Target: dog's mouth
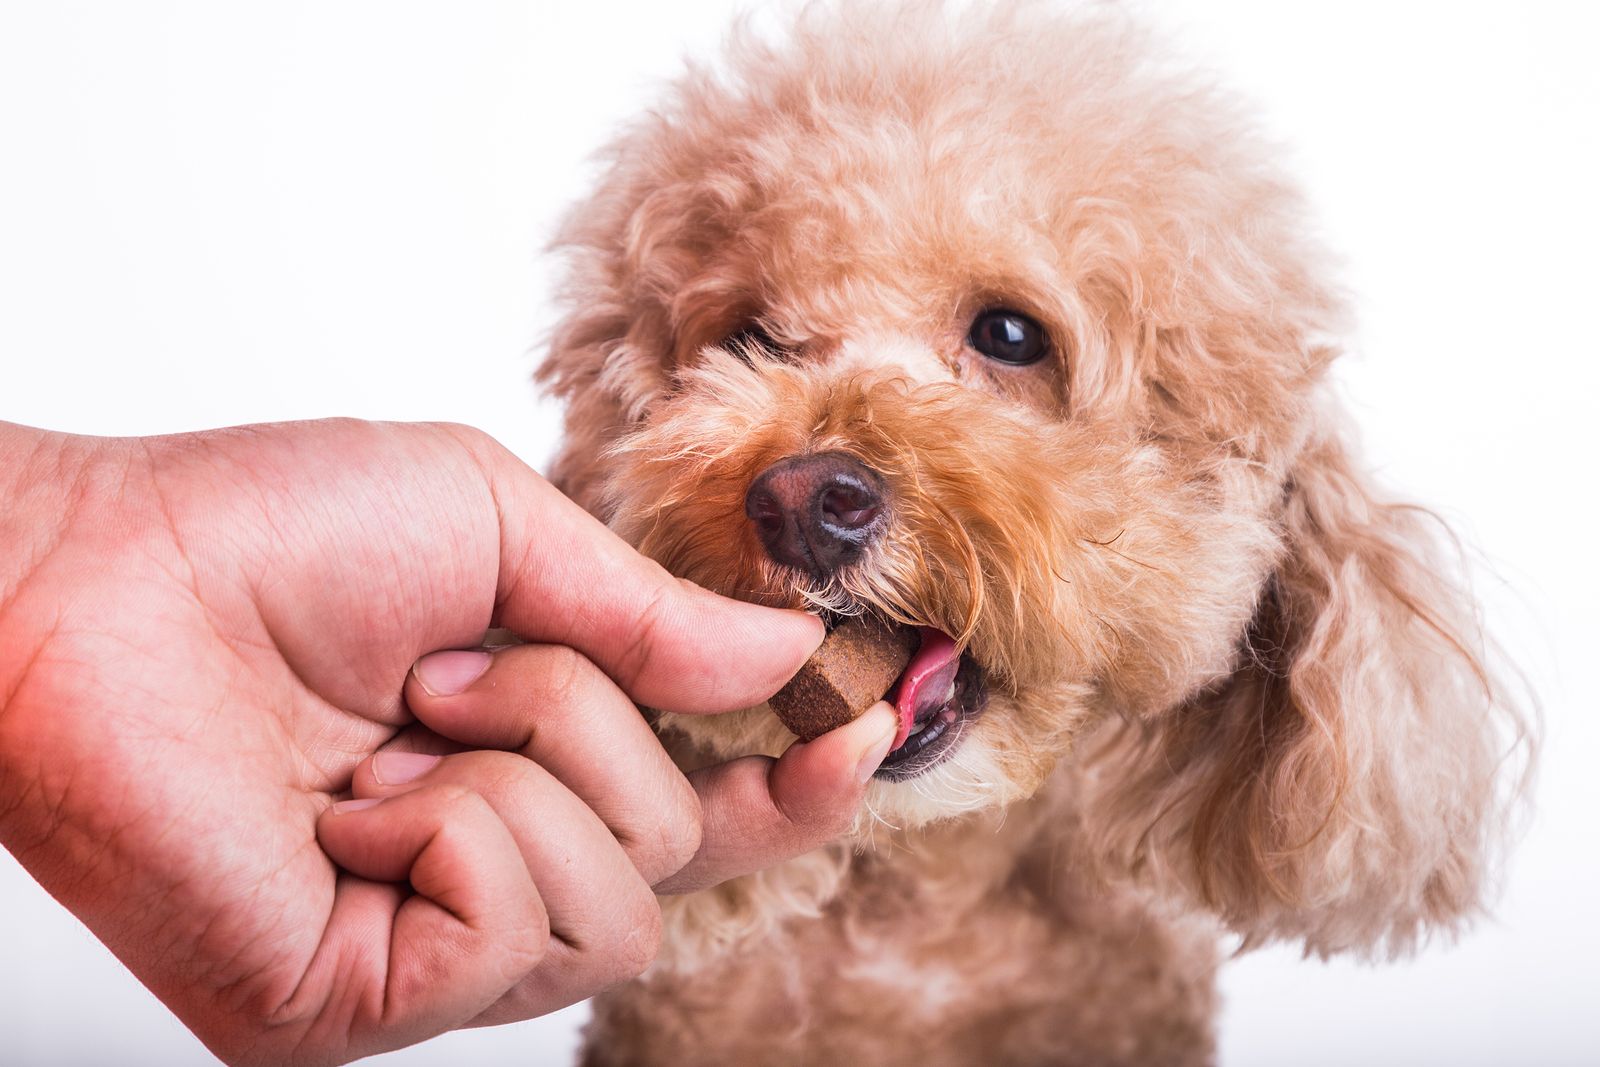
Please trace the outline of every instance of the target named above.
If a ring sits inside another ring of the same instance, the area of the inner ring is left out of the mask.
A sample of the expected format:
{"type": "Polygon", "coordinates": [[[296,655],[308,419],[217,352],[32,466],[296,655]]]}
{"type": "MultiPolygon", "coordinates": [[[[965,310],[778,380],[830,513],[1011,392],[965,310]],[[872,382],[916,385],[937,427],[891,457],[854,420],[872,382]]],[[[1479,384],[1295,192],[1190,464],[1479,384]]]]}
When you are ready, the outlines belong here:
{"type": "Polygon", "coordinates": [[[949,757],[959,744],[965,727],[982,712],[987,699],[983,670],[971,656],[961,652],[954,639],[940,630],[921,626],[919,647],[885,698],[895,706],[901,717],[901,728],[895,744],[874,775],[881,780],[899,782],[920,775],[949,757]]]}

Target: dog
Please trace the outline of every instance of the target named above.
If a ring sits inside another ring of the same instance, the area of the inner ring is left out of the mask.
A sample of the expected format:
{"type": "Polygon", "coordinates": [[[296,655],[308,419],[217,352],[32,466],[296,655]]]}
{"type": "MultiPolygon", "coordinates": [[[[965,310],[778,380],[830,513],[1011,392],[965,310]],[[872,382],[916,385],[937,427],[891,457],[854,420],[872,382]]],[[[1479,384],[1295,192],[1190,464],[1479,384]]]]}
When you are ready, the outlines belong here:
{"type": "MultiPolygon", "coordinates": [[[[1451,935],[1482,910],[1508,829],[1527,726],[1487,648],[1452,537],[1427,511],[1385,499],[1368,479],[1328,380],[1350,322],[1299,198],[1243,109],[1113,10],[911,3],[806,8],[783,43],[736,32],[723,67],[692,69],[663,105],[612,144],[598,188],[559,233],[568,273],[542,380],[568,407],[555,484],[675,574],[731,597],[943,631],[962,651],[954,688],[880,768],[852,833],[833,846],[708,891],[663,901],[665,946],[646,976],[596,999],[584,1061],[590,1064],[1200,1064],[1214,1060],[1215,973],[1225,949],[1291,941],[1316,954],[1401,955],[1432,933],[1451,935]],[[780,468],[788,488],[753,501],[780,468]]],[[[795,739],[765,706],[721,717],[652,716],[665,743],[686,768],[754,752],[776,755],[795,739]]]]}

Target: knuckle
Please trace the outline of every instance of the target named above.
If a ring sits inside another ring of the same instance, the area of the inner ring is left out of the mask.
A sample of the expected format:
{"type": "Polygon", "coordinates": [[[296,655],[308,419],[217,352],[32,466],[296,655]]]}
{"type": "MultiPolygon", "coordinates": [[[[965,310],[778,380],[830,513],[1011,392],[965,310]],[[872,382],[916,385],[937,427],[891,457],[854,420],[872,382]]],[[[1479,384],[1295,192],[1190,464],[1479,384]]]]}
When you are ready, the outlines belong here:
{"type": "Polygon", "coordinates": [[[655,570],[656,581],[639,605],[628,631],[632,640],[619,652],[616,663],[619,685],[634,696],[640,679],[654,673],[660,665],[662,638],[679,624],[677,617],[681,588],[667,572],[652,561],[647,562],[655,570]]]}
{"type": "Polygon", "coordinates": [[[508,955],[510,971],[519,977],[531,972],[543,962],[548,952],[551,936],[548,914],[536,894],[529,893],[519,901],[511,922],[512,935],[503,939],[502,944],[508,955]]]}
{"type": "Polygon", "coordinates": [[[619,829],[618,836],[638,870],[650,881],[660,881],[686,866],[698,852],[703,836],[703,814],[698,796],[685,778],[679,777],[660,795],[651,796],[651,803],[642,805],[632,827],[619,829]]]}
{"type": "Polygon", "coordinates": [[[437,421],[424,424],[428,429],[453,439],[472,453],[490,453],[502,450],[503,446],[489,433],[479,428],[466,424],[447,421],[437,421]]]}
{"type": "Polygon", "coordinates": [[[497,750],[480,750],[469,754],[465,762],[475,786],[481,795],[503,804],[522,802],[527,798],[529,789],[537,787],[533,784],[546,773],[534,762],[516,753],[497,750]]]}
{"type": "Polygon", "coordinates": [[[532,779],[544,774],[537,764],[515,753],[492,749],[480,749],[456,754],[447,760],[445,774],[451,798],[455,798],[457,792],[466,794],[471,799],[452,799],[452,811],[474,818],[479,810],[501,821],[500,811],[508,805],[524,802],[532,779]]]}
{"type": "Polygon", "coordinates": [[[778,819],[786,837],[796,841],[815,841],[814,847],[824,844],[847,832],[853,825],[861,807],[859,797],[838,795],[807,797],[785,787],[775,778],[779,765],[775,763],[768,770],[768,792],[771,798],[772,811],[778,819]]]}
{"type": "Polygon", "coordinates": [[[605,971],[613,981],[625,981],[636,977],[643,973],[655,959],[659,951],[662,935],[662,919],[659,906],[654,896],[642,885],[627,906],[613,942],[608,947],[605,971]]]}
{"type": "Polygon", "coordinates": [[[435,812],[440,821],[446,823],[458,820],[475,820],[492,811],[487,803],[477,791],[464,785],[452,782],[442,782],[427,785],[416,791],[413,795],[426,793],[427,801],[426,808],[435,812]]]}
{"type": "Polygon", "coordinates": [[[703,839],[704,816],[698,795],[686,778],[680,775],[675,778],[663,806],[667,814],[661,822],[663,843],[663,865],[675,872],[688,864],[698,852],[703,839]]]}
{"type": "Polygon", "coordinates": [[[596,669],[587,658],[573,648],[563,645],[548,645],[541,650],[542,670],[547,699],[551,704],[565,707],[582,703],[591,693],[596,669]]]}

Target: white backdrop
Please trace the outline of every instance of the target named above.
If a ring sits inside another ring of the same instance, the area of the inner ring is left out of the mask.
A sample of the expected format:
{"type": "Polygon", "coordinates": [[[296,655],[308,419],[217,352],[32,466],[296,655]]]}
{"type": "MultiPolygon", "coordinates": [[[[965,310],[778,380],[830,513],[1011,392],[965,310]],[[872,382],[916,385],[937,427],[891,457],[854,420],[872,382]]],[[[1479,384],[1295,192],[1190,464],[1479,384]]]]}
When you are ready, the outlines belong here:
{"type": "MultiPolygon", "coordinates": [[[[242,422],[336,415],[465,421],[484,427],[536,465],[550,452],[557,422],[527,381],[548,310],[549,274],[537,255],[561,209],[586,187],[585,157],[691,53],[706,55],[727,25],[729,2],[456,3],[57,1],[0,5],[0,418],[92,434],[155,433],[242,422]]],[[[1477,543],[1499,578],[1485,579],[1492,622],[1543,695],[1550,730],[1537,814],[1496,917],[1455,948],[1434,946],[1413,962],[1380,968],[1300,961],[1291,951],[1258,952],[1225,969],[1224,1064],[1571,1064],[1600,1062],[1596,837],[1589,820],[1600,807],[1595,687],[1581,673],[1600,643],[1595,532],[1596,267],[1600,240],[1596,21],[1587,3],[1342,2],[1315,5],[1254,0],[1142,0],[1152,18],[1263,105],[1269,126],[1289,142],[1331,243],[1345,254],[1362,321],[1357,357],[1342,372],[1387,482],[1437,506],[1477,543]]],[[[204,1065],[211,1057],[81,928],[0,852],[0,1063],[204,1065]]],[[[567,1064],[575,1046],[582,1007],[519,1026],[449,1036],[376,1061],[388,1064],[567,1064]]]]}

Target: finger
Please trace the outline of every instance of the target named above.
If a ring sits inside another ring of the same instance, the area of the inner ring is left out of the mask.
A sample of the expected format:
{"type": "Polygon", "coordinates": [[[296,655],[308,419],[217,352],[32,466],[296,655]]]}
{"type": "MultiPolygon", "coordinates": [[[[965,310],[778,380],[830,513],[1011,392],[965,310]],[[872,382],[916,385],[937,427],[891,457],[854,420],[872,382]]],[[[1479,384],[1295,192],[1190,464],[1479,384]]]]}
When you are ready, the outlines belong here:
{"type": "Polygon", "coordinates": [[[336,805],[317,820],[318,839],[329,858],[357,878],[341,880],[322,950],[352,970],[339,976],[350,1000],[366,1006],[357,1027],[387,1047],[398,1047],[456,1027],[479,1014],[534,969],[546,953],[550,941],[546,912],[510,831],[481,796],[455,785],[419,789],[383,802],[359,801],[336,805]],[[375,883],[409,883],[413,893],[403,896],[375,883]]]}
{"type": "Polygon", "coordinates": [[[634,703],[597,666],[570,648],[557,645],[522,645],[487,651],[444,652],[422,657],[404,687],[407,704],[423,725],[445,737],[470,746],[514,751],[539,765],[587,805],[619,843],[648,885],[680,869],[694,854],[701,838],[699,797],[665,751],[634,703]]]}
{"type": "Polygon", "coordinates": [[[489,479],[501,520],[500,577],[496,596],[497,622],[530,641],[572,646],[597,664],[638,702],[663,710],[679,712],[720,712],[754,706],[780,688],[820,644],[824,628],[815,616],[727,599],[676,578],[637,552],[490,438],[474,433],[466,438],[489,479]]]}
{"type": "Polygon", "coordinates": [[[793,744],[781,758],[746,757],[691,773],[688,777],[699,795],[703,812],[702,844],[694,857],[680,872],[656,885],[657,893],[684,893],[706,888],[821,847],[848,829],[859,809],[869,779],[888,752],[898,729],[898,716],[887,702],[879,702],[857,720],[808,742],[793,744]]]}
{"type": "Polygon", "coordinates": [[[358,797],[396,797],[417,789],[456,786],[470,789],[486,801],[510,831],[545,905],[552,942],[545,960],[471,1020],[474,1026],[522,1020],[557,1010],[638,975],[652,962],[660,941],[661,917],[655,896],[603,824],[587,806],[540,767],[517,754],[495,751],[472,751],[443,757],[407,752],[381,752],[357,768],[352,788],[358,797]]]}
{"type": "MultiPolygon", "coordinates": [[[[453,787],[473,792],[484,800],[508,829],[546,909],[550,934],[567,946],[591,974],[605,970],[604,960],[639,955],[637,941],[646,940],[653,955],[658,916],[654,896],[618,843],[593,811],[544,769],[517,754],[497,751],[472,751],[444,757],[398,752],[380,752],[358,767],[351,786],[357,798],[393,798],[425,788],[453,787]]],[[[606,970],[605,981],[616,981],[606,970]]]]}

